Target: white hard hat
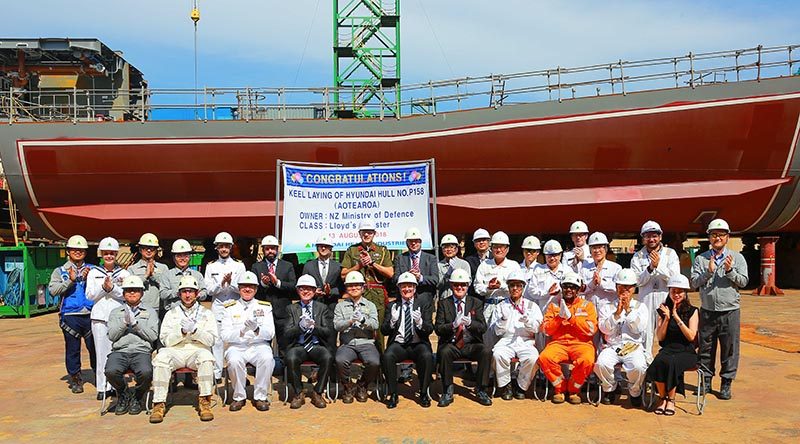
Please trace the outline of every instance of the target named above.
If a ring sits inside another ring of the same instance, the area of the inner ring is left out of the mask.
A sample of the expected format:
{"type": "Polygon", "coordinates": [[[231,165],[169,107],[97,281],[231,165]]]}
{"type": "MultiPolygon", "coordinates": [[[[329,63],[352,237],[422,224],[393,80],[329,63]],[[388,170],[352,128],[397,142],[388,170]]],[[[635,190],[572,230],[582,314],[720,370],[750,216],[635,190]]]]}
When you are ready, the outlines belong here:
{"type": "Polygon", "coordinates": [[[498,231],[492,235],[490,242],[491,244],[502,245],[510,245],[509,237],[506,233],[502,231],[498,231]]]}
{"type": "Polygon", "coordinates": [[[711,221],[708,226],[707,233],[709,233],[713,230],[722,230],[730,233],[730,228],[727,222],[723,219],[718,218],[711,221]]]}
{"type": "Polygon", "coordinates": [[[418,283],[417,279],[412,273],[408,272],[403,272],[399,277],[397,282],[398,284],[409,283],[411,284],[418,285],[418,283]]]}
{"type": "Polygon", "coordinates": [[[581,221],[576,221],[571,224],[569,233],[571,234],[580,233],[589,233],[588,225],[585,222],[581,221]]]}
{"type": "Polygon", "coordinates": [[[263,237],[261,242],[261,246],[279,246],[279,242],[277,238],[272,235],[268,235],[263,237]]]}
{"type": "Polygon", "coordinates": [[[258,279],[253,272],[248,271],[243,273],[238,280],[237,285],[241,286],[242,285],[255,285],[255,286],[259,285],[258,279]]]}
{"type": "Polygon", "coordinates": [[[473,237],[473,242],[480,239],[488,239],[491,237],[488,231],[482,228],[479,228],[474,232],[473,237]]]}
{"type": "Polygon", "coordinates": [[[581,285],[581,278],[578,274],[571,270],[567,270],[564,274],[561,280],[561,285],[571,284],[580,287],[581,285]]]}
{"type": "Polygon", "coordinates": [[[345,281],[345,285],[352,284],[366,284],[365,280],[362,274],[358,271],[352,271],[346,274],[345,281]]]}
{"type": "Polygon", "coordinates": [[[120,248],[119,243],[115,238],[111,237],[104,237],[98,245],[98,251],[119,251],[120,248]]]}
{"type": "Polygon", "coordinates": [[[465,283],[469,284],[471,281],[470,273],[468,271],[461,269],[455,269],[451,274],[449,281],[452,283],[465,283]]]}
{"type": "Polygon", "coordinates": [[[628,268],[623,268],[615,275],[614,279],[614,283],[620,285],[637,285],[637,279],[636,275],[632,269],[628,268]]]}
{"type": "Polygon", "coordinates": [[[150,233],[146,233],[141,236],[137,245],[142,246],[159,247],[159,243],[158,239],[155,234],[150,233]]]}
{"type": "Polygon", "coordinates": [[[324,245],[333,247],[332,246],[334,245],[328,235],[322,234],[316,240],[315,245],[324,245]]]}
{"type": "Polygon", "coordinates": [[[688,290],[692,289],[691,288],[689,281],[687,277],[681,274],[676,274],[678,275],[671,276],[667,283],[667,287],[672,288],[678,288],[688,290]]]}
{"type": "Polygon", "coordinates": [[[133,275],[129,275],[123,279],[121,287],[124,289],[144,289],[144,285],[142,280],[139,276],[133,275]]]}
{"type": "Polygon", "coordinates": [[[450,244],[454,244],[458,245],[459,243],[458,239],[454,235],[450,234],[447,234],[442,237],[440,244],[443,245],[450,244]]]}
{"type": "Polygon", "coordinates": [[[589,237],[587,243],[589,246],[600,245],[605,245],[609,244],[608,239],[604,233],[598,232],[593,232],[589,237]]]}
{"type": "Polygon", "coordinates": [[[296,287],[304,287],[302,286],[311,287],[317,287],[316,280],[312,276],[308,274],[304,274],[299,278],[297,282],[296,287]]]}
{"type": "Polygon", "coordinates": [[[544,244],[543,253],[546,255],[553,255],[562,253],[563,249],[560,243],[556,240],[549,240],[544,244]]]}
{"type": "Polygon", "coordinates": [[[178,289],[181,290],[181,289],[190,288],[195,290],[199,290],[199,286],[195,277],[190,275],[186,275],[181,278],[178,289]]]}
{"type": "Polygon", "coordinates": [[[67,244],[67,248],[74,249],[88,249],[88,244],[86,240],[83,236],[79,235],[72,235],[68,240],[67,244]]]}
{"type": "Polygon", "coordinates": [[[523,241],[521,248],[526,249],[537,250],[541,249],[541,247],[540,240],[535,236],[527,236],[523,241]]]}
{"type": "Polygon", "coordinates": [[[171,253],[175,254],[180,253],[188,253],[192,252],[192,248],[188,241],[184,239],[177,239],[172,243],[171,253]]]}
{"type": "Polygon", "coordinates": [[[221,232],[216,235],[216,236],[214,240],[214,245],[221,244],[233,244],[233,239],[231,235],[229,233],[225,232],[221,232]]]}
{"type": "Polygon", "coordinates": [[[513,270],[506,278],[506,282],[517,281],[521,282],[526,283],[527,281],[525,273],[521,270],[513,270]]]}
{"type": "Polygon", "coordinates": [[[358,228],[359,231],[375,231],[375,225],[372,220],[365,219],[360,221],[358,228]]]}
{"type": "Polygon", "coordinates": [[[663,232],[660,225],[656,222],[651,220],[648,220],[648,221],[644,223],[641,229],[640,233],[642,236],[647,233],[650,232],[657,232],[658,234],[662,234],[663,232]]]}
{"type": "Polygon", "coordinates": [[[411,227],[406,230],[405,235],[405,240],[422,240],[422,235],[419,229],[418,229],[414,227],[411,227]]]}

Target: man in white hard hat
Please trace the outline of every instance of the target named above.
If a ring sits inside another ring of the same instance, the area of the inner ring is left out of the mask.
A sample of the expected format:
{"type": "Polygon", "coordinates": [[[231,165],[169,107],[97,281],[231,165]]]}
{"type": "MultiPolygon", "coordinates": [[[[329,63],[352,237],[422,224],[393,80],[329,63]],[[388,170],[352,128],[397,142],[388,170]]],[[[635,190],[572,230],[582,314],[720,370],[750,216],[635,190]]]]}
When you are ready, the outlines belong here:
{"type": "Polygon", "coordinates": [[[329,315],[331,316],[330,322],[333,324],[333,318],[335,309],[341,295],[344,291],[343,279],[341,275],[342,265],[332,257],[334,242],[329,236],[322,234],[316,240],[315,245],[317,252],[317,258],[306,262],[303,268],[303,274],[311,275],[315,280],[317,284],[315,296],[319,301],[324,303],[328,308],[329,315]]]}
{"type": "Polygon", "coordinates": [[[524,399],[530,383],[533,379],[539,354],[535,344],[535,338],[543,319],[542,313],[537,304],[522,297],[526,283],[526,278],[523,270],[516,270],[508,275],[507,280],[509,295],[498,307],[495,319],[492,327],[499,339],[493,350],[494,366],[496,374],[497,384],[501,391],[503,400],[524,399]],[[511,379],[511,362],[514,357],[519,359],[517,380],[512,384],[511,379]]]}
{"type": "Polygon", "coordinates": [[[591,301],[599,311],[603,304],[607,304],[613,302],[617,297],[614,279],[616,275],[623,267],[614,262],[606,259],[610,242],[604,233],[596,232],[589,237],[588,244],[590,248],[591,257],[584,260],[581,266],[581,276],[585,286],[583,295],[586,299],[591,301]]]}
{"type": "Polygon", "coordinates": [[[198,303],[199,285],[195,276],[188,275],[182,277],[177,287],[181,302],[169,310],[163,320],[160,332],[160,340],[163,345],[153,360],[153,408],[150,418],[151,423],[162,423],[166,408],[166,401],[168,386],[173,371],[179,368],[187,367],[197,371],[199,392],[199,416],[202,421],[211,421],[214,417],[211,408],[211,401],[214,385],[214,358],[210,348],[219,339],[216,321],[212,312],[206,309],[198,303]]]}
{"type": "MultiPolygon", "coordinates": [[[[379,323],[383,323],[388,296],[386,285],[392,278],[395,273],[393,265],[391,252],[384,246],[374,242],[376,232],[374,223],[369,220],[361,220],[358,231],[361,242],[350,246],[343,254],[341,276],[343,280],[350,271],[360,271],[365,279],[366,285],[363,297],[374,304],[378,312],[379,323]]],[[[383,337],[380,331],[376,342],[379,350],[383,350],[383,337]]]]}
{"type": "Polygon", "coordinates": [[[171,252],[173,256],[174,266],[161,275],[161,281],[159,286],[162,308],[160,311],[162,317],[174,307],[180,305],[180,297],[178,290],[181,280],[185,276],[193,276],[198,284],[198,292],[197,299],[203,302],[207,297],[207,292],[204,281],[204,277],[200,272],[189,267],[193,250],[191,245],[186,239],[176,239],[171,246],[171,252]]]}
{"type": "Polygon", "coordinates": [[[284,332],[288,321],[288,315],[287,308],[296,296],[295,287],[297,280],[294,267],[291,263],[278,257],[280,247],[278,239],[272,235],[263,236],[261,244],[263,259],[255,263],[251,270],[259,279],[259,288],[256,299],[270,302],[272,306],[276,335],[280,354],[282,355],[286,352],[287,343],[284,332]]]}
{"type": "Polygon", "coordinates": [[[535,236],[527,236],[523,241],[521,246],[523,254],[523,259],[520,263],[520,267],[525,273],[525,274],[528,283],[533,279],[535,269],[541,264],[537,261],[540,251],[541,253],[541,245],[539,239],[535,236]]]}
{"type": "Polygon", "coordinates": [[[417,278],[413,274],[406,272],[401,275],[398,280],[398,285],[401,297],[390,304],[389,313],[381,326],[382,333],[388,337],[387,347],[383,357],[383,370],[388,386],[388,393],[387,408],[391,409],[396,408],[399,399],[397,389],[398,384],[397,371],[397,363],[409,359],[414,361],[419,381],[420,393],[419,404],[424,407],[430,407],[431,401],[428,392],[433,370],[433,353],[429,337],[434,329],[432,318],[433,308],[416,297],[417,278]]]}
{"type": "Polygon", "coordinates": [[[453,385],[454,361],[465,359],[478,362],[476,395],[480,404],[487,406],[493,404],[486,390],[489,385],[489,373],[491,366],[492,350],[485,346],[482,339],[487,328],[483,314],[483,305],[480,300],[467,294],[470,280],[469,269],[455,269],[449,278],[452,297],[440,301],[436,314],[435,332],[439,336],[437,358],[442,379],[443,393],[438,403],[439,407],[446,407],[453,402],[453,385]]]}
{"type": "MultiPolygon", "coordinates": [[[[496,305],[504,301],[509,295],[506,279],[509,274],[520,269],[519,263],[507,258],[510,242],[507,234],[498,230],[491,238],[492,257],[480,264],[477,271],[474,284],[475,291],[484,303],[484,315],[487,323],[490,327],[495,321],[495,313],[496,305]]],[[[493,347],[497,340],[494,329],[489,328],[484,335],[484,342],[487,347],[493,347]]]]}
{"type": "Polygon", "coordinates": [[[326,404],[323,395],[334,360],[335,344],[328,343],[329,338],[335,337],[333,326],[328,323],[330,318],[327,313],[328,309],[326,305],[314,299],[317,286],[314,278],[309,275],[302,275],[297,281],[296,290],[300,300],[298,304],[291,304],[286,308],[288,316],[285,331],[287,343],[286,360],[289,381],[286,381],[294,388],[294,395],[290,404],[290,409],[299,409],[305,402],[305,395],[301,379],[301,363],[311,361],[318,365],[318,378],[310,394],[311,402],[316,408],[325,408],[326,404]]]}
{"type": "Polygon", "coordinates": [[[418,281],[416,297],[433,307],[439,277],[437,261],[435,256],[429,253],[422,251],[422,234],[420,230],[414,227],[406,229],[405,238],[408,251],[396,256],[395,257],[393,266],[395,274],[394,280],[396,285],[398,276],[406,272],[410,272],[418,281]]]}
{"type": "Polygon", "coordinates": [[[625,268],[619,271],[615,278],[618,297],[612,304],[606,304],[599,312],[599,328],[605,339],[593,370],[601,382],[603,394],[600,401],[604,404],[609,405],[614,403],[617,395],[617,382],[615,378],[615,366],[621,364],[627,378],[630,401],[633,407],[640,407],[642,387],[648,365],[644,348],[645,332],[650,331],[648,307],[634,298],[637,282],[637,275],[633,270],[625,268]]]}
{"type": "MultiPolygon", "coordinates": [[[[534,275],[525,288],[524,298],[534,301],[543,313],[551,302],[559,297],[561,290],[560,284],[565,272],[571,270],[561,262],[563,251],[561,244],[555,240],[548,240],[545,244],[543,250],[545,257],[545,264],[540,264],[534,270],[534,275]]],[[[536,336],[536,346],[538,350],[542,350],[545,346],[546,338],[544,332],[540,330],[536,336]]]]}
{"type": "Polygon", "coordinates": [[[455,270],[465,270],[471,277],[471,269],[468,262],[458,257],[459,247],[458,239],[453,234],[447,234],[442,237],[440,244],[442,253],[442,258],[438,264],[439,271],[438,294],[438,301],[452,296],[452,291],[450,284],[450,278],[455,270]]]}
{"type": "Polygon", "coordinates": [[[83,393],[83,381],[81,375],[81,341],[82,337],[89,354],[91,368],[96,370],[96,358],[94,340],[92,336],[90,315],[94,302],[86,296],[86,280],[91,266],[85,262],[86,253],[88,246],[86,239],[80,235],[73,235],[68,240],[66,247],[68,259],[65,264],[53,270],[48,286],[50,294],[61,299],[59,314],[59,324],[63,334],[65,343],[65,364],[69,379],[69,385],[72,392],[76,394],[83,393]]]}
{"type": "Polygon", "coordinates": [[[709,225],[707,230],[711,249],[695,257],[691,275],[691,285],[699,290],[701,302],[699,336],[699,352],[700,364],[706,367],[711,373],[704,380],[706,393],[710,392],[712,378],[715,373],[715,366],[717,347],[720,351],[720,375],[722,380],[718,397],[724,400],[732,399],[731,386],[736,376],[739,358],[740,332],[740,289],[748,284],[748,271],[746,261],[740,253],[726,248],[730,235],[730,227],[724,219],[714,219],[709,225]]]}
{"type": "Polygon", "coordinates": [[[154,309],[158,313],[160,306],[160,276],[168,271],[168,267],[156,260],[159,247],[159,240],[153,233],[145,233],[140,238],[138,244],[138,250],[141,258],[138,261],[127,268],[131,275],[137,276],[142,280],[144,287],[144,293],[142,297],[142,303],[154,309]]]}
{"type": "Polygon", "coordinates": [[[353,271],[346,276],[345,282],[347,298],[343,299],[336,305],[333,322],[334,328],[339,334],[339,341],[340,345],[335,354],[338,378],[344,385],[345,390],[342,399],[344,403],[349,404],[355,399],[359,402],[366,402],[368,397],[367,390],[368,385],[375,382],[380,371],[380,354],[375,344],[375,334],[379,327],[376,307],[372,302],[364,298],[363,293],[366,282],[361,272],[353,271]],[[364,367],[361,377],[356,384],[352,384],[350,372],[352,364],[356,359],[360,359],[364,367]]]}
{"type": "MultiPolygon", "coordinates": [[[[472,239],[476,251],[474,254],[468,255],[464,258],[470,265],[471,272],[471,276],[474,281],[479,265],[488,259],[492,259],[492,253],[490,247],[490,243],[491,235],[486,229],[480,228],[474,232],[472,239]]],[[[470,290],[474,292],[474,288],[470,290]]]]}
{"type": "Polygon", "coordinates": [[[238,411],[245,405],[246,393],[247,364],[253,365],[256,369],[253,396],[253,405],[259,411],[269,410],[269,397],[270,380],[275,366],[271,345],[275,330],[271,304],[266,301],[260,301],[255,299],[259,283],[255,273],[245,272],[238,277],[237,286],[240,295],[240,299],[231,299],[225,302],[220,331],[220,339],[225,345],[225,358],[233,389],[233,401],[229,407],[230,411],[238,411]]]}
{"type": "Polygon", "coordinates": [[[157,309],[142,303],[144,284],[138,276],[131,275],[125,278],[121,285],[125,304],[111,311],[108,323],[108,336],[112,343],[112,350],[108,357],[105,369],[105,376],[119,396],[115,411],[116,416],[128,413],[134,415],[141,413],[144,396],[149,390],[153,375],[151,356],[159,331],[159,321],[157,309]],[[134,372],[136,385],[132,393],[128,388],[124,375],[129,370],[134,372]]]}
{"type": "Polygon", "coordinates": [[[680,264],[678,254],[672,249],[662,243],[662,228],[656,221],[647,221],[642,225],[641,234],[644,247],[635,253],[631,259],[630,268],[637,274],[637,284],[639,288],[639,300],[647,307],[648,315],[648,329],[644,333],[644,339],[645,355],[649,363],[652,358],[652,351],[655,334],[657,311],[659,306],[664,302],[668,295],[667,283],[671,277],[680,274],[680,264]]]}
{"type": "MultiPolygon", "coordinates": [[[[230,255],[233,245],[233,238],[228,232],[220,232],[215,236],[214,243],[218,258],[206,264],[204,280],[208,295],[213,299],[211,309],[214,314],[219,330],[225,313],[225,303],[239,299],[238,283],[241,277],[246,271],[243,263],[230,255]]],[[[222,377],[223,361],[223,341],[217,341],[214,345],[212,351],[215,358],[215,377],[218,381],[222,377]]]]}
{"type": "Polygon", "coordinates": [[[105,365],[112,346],[108,333],[108,324],[109,316],[112,310],[122,306],[124,302],[121,285],[124,278],[130,275],[128,271],[122,268],[115,262],[119,249],[119,244],[117,240],[111,237],[106,237],[99,242],[97,255],[101,257],[101,267],[92,267],[87,276],[87,283],[86,296],[95,303],[91,312],[92,326],[97,362],[96,379],[97,399],[102,401],[104,390],[107,396],[113,395],[112,386],[106,381],[105,372],[105,365]]]}
{"type": "Polygon", "coordinates": [[[569,233],[573,244],[573,248],[563,254],[562,262],[576,273],[580,274],[583,261],[591,258],[591,254],[587,239],[589,235],[588,225],[582,221],[576,221],[571,224],[569,233]]]}

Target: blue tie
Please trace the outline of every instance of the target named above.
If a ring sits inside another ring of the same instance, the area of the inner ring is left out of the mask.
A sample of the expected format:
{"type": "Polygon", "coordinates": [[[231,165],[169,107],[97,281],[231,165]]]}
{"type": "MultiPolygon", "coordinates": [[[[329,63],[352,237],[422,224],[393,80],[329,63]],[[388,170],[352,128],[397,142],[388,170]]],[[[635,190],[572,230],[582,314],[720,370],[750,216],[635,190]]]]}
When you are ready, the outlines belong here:
{"type": "Polygon", "coordinates": [[[413,323],[411,315],[411,303],[406,301],[405,306],[405,315],[404,338],[404,344],[411,344],[413,337],[412,323],[413,323]]]}

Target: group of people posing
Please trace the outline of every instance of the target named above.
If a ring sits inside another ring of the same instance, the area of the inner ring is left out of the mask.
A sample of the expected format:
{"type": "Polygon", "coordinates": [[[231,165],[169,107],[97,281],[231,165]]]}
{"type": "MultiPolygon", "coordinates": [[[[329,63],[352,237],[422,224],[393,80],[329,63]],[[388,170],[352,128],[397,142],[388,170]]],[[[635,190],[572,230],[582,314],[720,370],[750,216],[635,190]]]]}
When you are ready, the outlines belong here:
{"type": "Polygon", "coordinates": [[[566,252],[556,239],[542,243],[532,235],[522,242],[524,259],[520,264],[507,258],[510,246],[507,234],[479,229],[472,235],[477,254],[461,259],[458,239],[448,233],[441,240],[442,259],[421,250],[423,234],[415,227],[406,231],[407,252],[395,255],[374,241],[375,227],[369,220],[359,223],[360,242],[343,251],[341,263],[332,258],[333,241],[323,235],[316,240],[317,259],[306,262],[298,279],[292,264],[279,258],[279,239],[270,235],[261,239],[262,258],[248,272],[242,262],[232,257],[233,236],[222,231],[213,241],[219,258],[207,264],[204,275],[189,267],[193,247],[183,238],[172,243],[172,269],[156,261],[160,241],[151,233],[142,234],[137,246],[142,259],[123,270],[116,262],[119,244],[114,238],[101,239],[98,248],[101,265],[86,264],[87,240],[78,234],[67,240],[68,261],[52,273],[49,292],[62,298],[60,321],[65,340],[66,364],[73,393],[83,392],[80,353],[82,338],[89,352],[99,398],[116,395],[116,414],[138,414],[152,384],[153,407],[149,422],[163,422],[169,383],[176,368],[195,370],[200,420],[212,420],[211,395],[226,369],[234,389],[230,411],[242,410],[246,401],[247,365],[255,367],[253,406],[260,411],[269,410],[270,381],[277,361],[288,368],[288,384],[293,390],[290,408],[300,408],[305,402],[300,365],[315,362],[317,379],[307,396],[315,407],[325,408],[324,389],[331,378],[344,386],[343,403],[368,401],[368,387],[384,376],[388,393],[385,402],[389,409],[398,406],[398,382],[409,378],[412,361],[419,381],[419,405],[430,407],[429,386],[435,369],[440,375],[443,389],[437,405],[444,408],[454,402],[453,376],[459,362],[475,362],[475,401],[491,406],[495,383],[502,400],[523,399],[539,370],[555,390],[551,402],[581,404],[580,389],[594,372],[602,387],[604,405],[617,402],[619,366],[627,378],[630,404],[642,406],[642,387],[646,376],[655,382],[660,399],[655,414],[674,415],[674,394],[683,392],[683,372],[700,364],[709,371],[702,384],[710,391],[716,353],[719,347],[722,381],[718,397],[729,400],[738,362],[739,289],[748,283],[745,258],[726,247],[731,231],[724,219],[716,219],[707,226],[711,248],[694,259],[691,281],[680,273],[677,252],[662,244],[662,228],[654,221],[645,222],[641,231],[644,247],[633,255],[629,269],[607,259],[610,244],[604,233],[590,233],[586,224],[578,220],[569,228],[574,247],[566,252]],[[692,306],[686,294],[692,287],[700,290],[701,310],[692,306]],[[398,289],[399,296],[391,301],[386,287],[391,283],[398,289]],[[350,375],[356,364],[363,369],[355,382],[350,375]],[[124,375],[134,373],[135,388],[130,389],[124,375]],[[434,331],[438,337],[435,356],[430,338],[434,331]],[[653,339],[657,339],[661,350],[653,357],[653,339]],[[210,311],[198,302],[211,298],[210,311]]]}

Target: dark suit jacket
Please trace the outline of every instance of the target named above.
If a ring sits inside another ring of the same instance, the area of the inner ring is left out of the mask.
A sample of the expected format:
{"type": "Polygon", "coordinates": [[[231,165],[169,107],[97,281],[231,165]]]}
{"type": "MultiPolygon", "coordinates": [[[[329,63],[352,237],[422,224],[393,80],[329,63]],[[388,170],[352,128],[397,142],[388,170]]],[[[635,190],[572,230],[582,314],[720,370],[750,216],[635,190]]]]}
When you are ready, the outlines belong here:
{"type": "Polygon", "coordinates": [[[331,258],[328,262],[328,274],[324,279],[320,276],[319,263],[319,259],[312,260],[305,263],[303,269],[303,274],[309,274],[314,278],[319,288],[323,288],[325,283],[330,284],[330,295],[321,301],[327,304],[335,304],[338,300],[340,295],[344,293],[344,285],[341,276],[341,270],[342,268],[340,263],[331,258]]]}
{"type": "Polygon", "coordinates": [[[277,259],[275,272],[276,276],[281,282],[281,287],[277,288],[275,285],[269,284],[265,286],[261,281],[261,275],[268,275],[268,266],[265,260],[258,261],[253,266],[251,270],[256,275],[259,280],[259,286],[256,298],[260,300],[264,300],[268,301],[272,304],[273,316],[279,319],[285,319],[287,316],[286,308],[296,296],[295,286],[297,281],[293,265],[289,262],[281,259],[277,259]]]}
{"type": "MultiPolygon", "coordinates": [[[[422,327],[418,329],[415,324],[413,328],[422,342],[430,345],[430,341],[429,337],[434,329],[432,320],[433,312],[432,305],[421,302],[419,297],[415,297],[412,307],[412,310],[420,309],[422,316],[422,327]]],[[[381,326],[381,333],[388,338],[387,348],[394,342],[396,334],[398,333],[401,326],[400,320],[393,328],[391,325],[391,310],[397,305],[402,310],[402,298],[398,298],[394,302],[390,303],[386,310],[383,324],[381,326]]]]}
{"type": "MultiPolygon", "coordinates": [[[[435,330],[439,338],[438,344],[452,343],[455,331],[452,325],[456,318],[455,296],[440,300],[436,316],[435,330]]],[[[487,328],[484,316],[483,303],[479,300],[466,294],[464,305],[465,314],[470,315],[472,320],[470,326],[466,328],[470,335],[469,341],[464,343],[483,343],[483,335],[487,328]]]]}
{"type": "MultiPolygon", "coordinates": [[[[326,305],[318,301],[312,301],[312,316],[316,324],[311,333],[317,337],[322,345],[330,349],[334,350],[336,347],[335,343],[330,344],[330,338],[335,337],[335,330],[329,320],[328,309],[326,305]]],[[[302,315],[302,310],[299,302],[288,305],[287,311],[288,317],[285,323],[286,328],[285,332],[287,343],[289,348],[298,345],[298,340],[303,332],[299,325],[300,319],[302,315]]]]}
{"type": "MultiPolygon", "coordinates": [[[[421,251],[419,258],[419,269],[423,278],[417,287],[417,297],[423,295],[429,298],[432,302],[436,293],[436,289],[439,279],[439,274],[437,261],[435,255],[421,251]]],[[[394,271],[393,282],[397,286],[397,280],[402,273],[410,271],[411,267],[411,259],[409,251],[395,257],[394,262],[394,271]]]]}

